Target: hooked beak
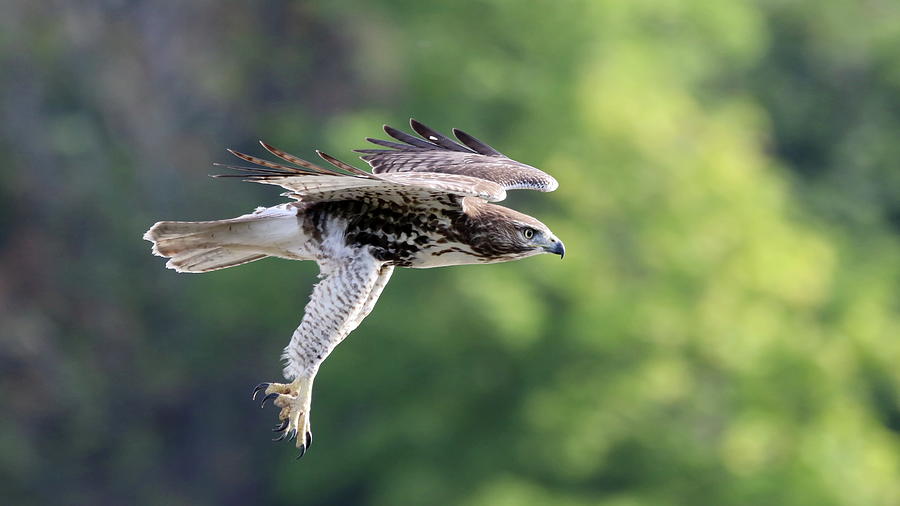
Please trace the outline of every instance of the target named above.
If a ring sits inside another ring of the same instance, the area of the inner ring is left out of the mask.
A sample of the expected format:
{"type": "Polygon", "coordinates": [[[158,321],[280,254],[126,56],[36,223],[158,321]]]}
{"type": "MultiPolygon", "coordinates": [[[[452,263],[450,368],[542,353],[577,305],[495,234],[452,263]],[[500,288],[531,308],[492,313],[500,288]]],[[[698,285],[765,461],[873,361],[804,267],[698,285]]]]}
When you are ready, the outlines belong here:
{"type": "Polygon", "coordinates": [[[561,240],[555,239],[550,246],[546,247],[545,250],[550,253],[559,255],[561,259],[565,256],[565,247],[561,240]]]}

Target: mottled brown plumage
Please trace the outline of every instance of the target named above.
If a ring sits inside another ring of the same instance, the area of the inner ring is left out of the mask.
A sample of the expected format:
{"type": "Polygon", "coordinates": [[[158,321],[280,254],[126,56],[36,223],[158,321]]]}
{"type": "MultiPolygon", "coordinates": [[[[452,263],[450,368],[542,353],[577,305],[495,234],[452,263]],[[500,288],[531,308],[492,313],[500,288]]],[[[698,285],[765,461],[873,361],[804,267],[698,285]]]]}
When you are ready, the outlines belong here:
{"type": "Polygon", "coordinates": [[[270,257],[317,261],[323,278],[315,287],[301,323],[284,352],[286,384],[261,383],[253,393],[264,392],[263,404],[271,398],[280,411],[282,439],[296,437],[302,455],[311,443],[309,412],[313,378],[327,355],[370,313],[395,267],[427,268],[451,265],[510,261],[546,252],[564,255],[563,245],[544,224],[534,218],[490,202],[503,200],[508,189],[554,190],[558,183],[544,172],[508,158],[490,146],[459,130],[453,130],[461,144],[411,119],[411,126],[422,138],[385,126],[385,132],[399,142],[368,139],[385,149],[360,150],[373,169],[371,174],[320,152],[320,156],[335,168],[322,167],[263,143],[265,149],[287,163],[278,163],[228,150],[254,167],[228,166],[240,173],[221,175],[284,187],[294,202],[262,209],[234,219],[204,222],[158,222],[143,236],[154,243],[153,253],[170,258],[166,265],[180,272],[206,272],[270,257]]]}

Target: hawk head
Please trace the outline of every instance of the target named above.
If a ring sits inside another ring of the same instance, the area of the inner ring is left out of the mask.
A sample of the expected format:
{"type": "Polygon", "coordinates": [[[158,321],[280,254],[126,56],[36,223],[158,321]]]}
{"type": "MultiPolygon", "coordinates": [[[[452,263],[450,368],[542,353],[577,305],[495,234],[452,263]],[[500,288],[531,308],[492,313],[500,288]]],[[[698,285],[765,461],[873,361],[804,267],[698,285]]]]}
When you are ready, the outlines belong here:
{"type": "Polygon", "coordinates": [[[491,262],[513,260],[543,253],[557,254],[562,258],[565,253],[564,244],[551,232],[547,226],[535,218],[502,206],[481,201],[473,205],[465,205],[465,214],[468,218],[469,244],[475,252],[491,262]]]}

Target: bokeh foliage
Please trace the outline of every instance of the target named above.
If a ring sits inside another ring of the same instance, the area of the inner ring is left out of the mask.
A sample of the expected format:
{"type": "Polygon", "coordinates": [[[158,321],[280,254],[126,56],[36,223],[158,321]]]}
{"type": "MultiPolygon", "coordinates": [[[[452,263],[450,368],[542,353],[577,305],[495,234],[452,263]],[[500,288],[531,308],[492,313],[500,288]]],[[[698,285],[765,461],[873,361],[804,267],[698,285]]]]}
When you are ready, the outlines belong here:
{"type": "Polygon", "coordinates": [[[222,503],[539,505],[892,505],[900,503],[900,248],[896,237],[900,222],[900,3],[884,1],[573,1],[347,2],[22,2],[0,7],[4,176],[0,181],[0,382],[7,416],[0,418],[0,494],[17,504],[173,504],[222,503]],[[227,160],[222,147],[253,151],[256,137],[308,157],[317,146],[345,159],[385,122],[401,127],[410,115],[442,130],[460,126],[514,157],[552,172],[562,184],[556,194],[512,194],[508,204],[543,219],[568,245],[565,261],[546,256],[509,264],[398,272],[372,315],[327,361],[315,384],[312,451],[298,463],[291,449],[265,441],[274,410],[259,411],[245,396],[256,382],[279,378],[279,357],[315,278],[315,265],[269,260],[198,277],[166,272],[139,236],[156,219],[224,219],[279,200],[272,188],[208,180],[209,162],[227,160]]]}

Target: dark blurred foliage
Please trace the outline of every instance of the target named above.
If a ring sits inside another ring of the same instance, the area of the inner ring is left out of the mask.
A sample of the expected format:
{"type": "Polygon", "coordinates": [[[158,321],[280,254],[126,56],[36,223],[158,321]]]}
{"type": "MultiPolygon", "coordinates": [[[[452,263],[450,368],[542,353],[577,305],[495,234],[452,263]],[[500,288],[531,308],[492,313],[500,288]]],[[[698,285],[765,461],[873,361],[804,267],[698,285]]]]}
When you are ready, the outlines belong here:
{"type": "Polygon", "coordinates": [[[900,505],[900,165],[900,4],[889,0],[616,2],[582,1],[163,2],[14,0],[0,5],[0,146],[6,159],[0,184],[0,493],[6,504],[314,504],[900,505]],[[197,277],[166,271],[140,236],[157,219],[221,219],[280,202],[276,189],[206,178],[228,146],[257,154],[259,137],[305,157],[318,147],[345,158],[386,122],[401,127],[410,115],[442,130],[460,126],[516,158],[554,173],[562,185],[555,194],[512,194],[508,204],[543,219],[567,244],[565,261],[545,256],[508,264],[397,272],[372,316],[328,359],[315,385],[312,452],[296,463],[293,448],[266,440],[276,411],[258,409],[248,398],[253,384],[280,378],[279,354],[298,320],[317,269],[311,264],[270,260],[197,277]]]}

